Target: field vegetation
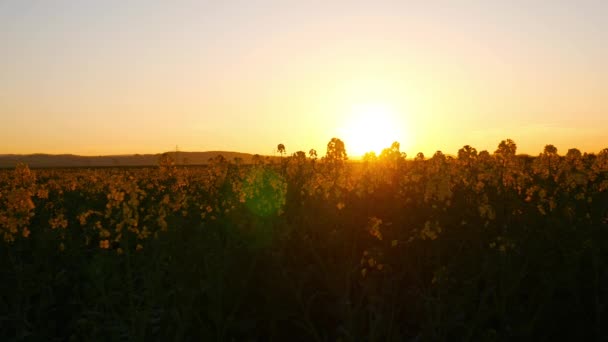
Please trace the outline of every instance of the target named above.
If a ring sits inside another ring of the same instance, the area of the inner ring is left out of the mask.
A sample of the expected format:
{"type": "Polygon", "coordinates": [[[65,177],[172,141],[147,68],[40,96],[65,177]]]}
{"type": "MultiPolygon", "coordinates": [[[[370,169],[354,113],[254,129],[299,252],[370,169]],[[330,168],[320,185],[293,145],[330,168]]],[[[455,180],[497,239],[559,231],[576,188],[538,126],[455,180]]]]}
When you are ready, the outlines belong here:
{"type": "Polygon", "coordinates": [[[420,154],[408,159],[397,142],[377,155],[369,153],[359,162],[349,162],[343,141],[333,138],[322,157],[316,151],[287,153],[285,145],[279,145],[280,158],[255,157],[250,164],[217,156],[206,166],[177,166],[169,155],[162,155],[157,167],[131,168],[30,169],[25,164],[0,172],[0,340],[137,340],[296,341],[555,340],[602,340],[608,336],[608,149],[592,155],[573,149],[562,155],[550,144],[536,157],[516,155],[516,143],[505,139],[492,153],[465,146],[454,157],[438,152],[429,158],[420,154]]]}

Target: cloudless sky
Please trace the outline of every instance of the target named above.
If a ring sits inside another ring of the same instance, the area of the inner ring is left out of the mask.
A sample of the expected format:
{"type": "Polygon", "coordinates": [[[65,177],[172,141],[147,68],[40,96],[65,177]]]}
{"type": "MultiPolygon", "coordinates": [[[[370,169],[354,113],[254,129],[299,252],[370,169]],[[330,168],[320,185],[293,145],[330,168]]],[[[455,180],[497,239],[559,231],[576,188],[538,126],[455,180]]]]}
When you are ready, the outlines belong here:
{"type": "MultiPolygon", "coordinates": [[[[179,148],[185,151],[228,150],[271,155],[279,142],[285,144],[288,153],[316,148],[322,156],[329,139],[347,131],[357,106],[367,103],[390,109],[395,137],[381,133],[383,139],[399,140],[410,157],[421,151],[428,155],[437,150],[453,154],[465,144],[493,152],[501,139],[513,138],[522,153],[538,154],[550,142],[562,153],[573,147],[592,153],[608,146],[608,1],[210,1],[92,1],[0,0],[0,153],[72,153],[85,155],[155,153],[179,148]]],[[[353,139],[380,139],[376,136],[345,139],[347,151],[353,139]]]]}

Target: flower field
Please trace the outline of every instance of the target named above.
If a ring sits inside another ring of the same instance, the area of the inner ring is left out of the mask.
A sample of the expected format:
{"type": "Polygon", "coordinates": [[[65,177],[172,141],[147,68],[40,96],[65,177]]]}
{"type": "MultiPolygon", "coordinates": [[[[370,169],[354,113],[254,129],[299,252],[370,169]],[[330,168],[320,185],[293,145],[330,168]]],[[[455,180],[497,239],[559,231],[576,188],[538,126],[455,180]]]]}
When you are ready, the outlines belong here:
{"type": "Polygon", "coordinates": [[[608,334],[608,149],[592,155],[573,149],[562,155],[550,144],[536,157],[517,155],[514,141],[502,141],[495,152],[486,152],[465,145],[454,157],[437,152],[431,157],[407,158],[396,142],[379,155],[367,154],[362,161],[349,162],[343,142],[332,138],[324,156],[301,152],[282,158],[257,157],[251,165],[217,156],[204,166],[177,166],[169,155],[162,156],[157,167],[135,168],[30,169],[25,165],[0,171],[0,340],[125,340],[310,341],[503,340],[558,339],[603,340],[608,334]]]}

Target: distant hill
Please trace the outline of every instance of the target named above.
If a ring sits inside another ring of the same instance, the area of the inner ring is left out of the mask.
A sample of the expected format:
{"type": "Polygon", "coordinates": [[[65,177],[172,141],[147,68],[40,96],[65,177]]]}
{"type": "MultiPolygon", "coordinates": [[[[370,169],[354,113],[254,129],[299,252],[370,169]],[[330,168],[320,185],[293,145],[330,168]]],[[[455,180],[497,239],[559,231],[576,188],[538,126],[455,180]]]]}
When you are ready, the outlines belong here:
{"type": "MultiPolygon", "coordinates": [[[[101,156],[83,156],[68,154],[55,155],[47,154],[38,154],[20,155],[10,154],[0,155],[0,168],[13,168],[17,163],[22,162],[33,168],[68,167],[93,167],[138,166],[152,166],[157,165],[161,153],[156,154],[113,155],[101,156]]],[[[221,151],[193,152],[168,152],[175,159],[178,165],[200,165],[207,164],[210,158],[222,155],[228,160],[232,161],[236,158],[240,158],[245,163],[250,163],[254,155],[245,153],[221,151]]]]}

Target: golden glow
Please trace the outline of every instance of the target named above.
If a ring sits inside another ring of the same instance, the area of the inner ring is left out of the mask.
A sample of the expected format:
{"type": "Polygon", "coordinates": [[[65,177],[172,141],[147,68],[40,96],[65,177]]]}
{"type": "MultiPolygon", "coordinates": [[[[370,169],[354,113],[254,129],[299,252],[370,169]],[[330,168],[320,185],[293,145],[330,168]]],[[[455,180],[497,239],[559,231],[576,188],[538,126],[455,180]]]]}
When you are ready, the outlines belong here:
{"type": "Polygon", "coordinates": [[[526,11],[505,1],[490,0],[443,10],[436,6],[414,5],[407,1],[373,2],[353,6],[339,2],[285,1],[263,7],[251,0],[238,6],[225,2],[192,1],[178,6],[170,1],[147,7],[142,0],[122,9],[117,1],[100,4],[15,1],[0,10],[0,34],[5,53],[0,64],[0,154],[23,153],[127,154],[172,151],[177,144],[184,151],[232,151],[273,155],[279,142],[285,145],[288,154],[315,149],[322,156],[331,137],[341,138],[353,158],[372,150],[378,153],[396,140],[411,158],[419,151],[431,156],[437,150],[453,155],[465,144],[493,152],[500,141],[509,137],[518,144],[518,152],[536,155],[548,143],[556,145],[562,153],[572,146],[591,153],[605,148],[608,125],[608,65],[605,61],[605,11],[598,6],[549,2],[526,11]],[[83,20],[92,23],[81,31],[83,20]]]}
{"type": "Polygon", "coordinates": [[[339,132],[345,143],[348,154],[355,157],[359,157],[368,152],[374,152],[378,154],[385,148],[390,147],[394,140],[406,145],[410,143],[407,139],[402,122],[399,118],[394,108],[387,104],[381,103],[365,103],[353,106],[351,111],[344,126],[339,132]]]}

